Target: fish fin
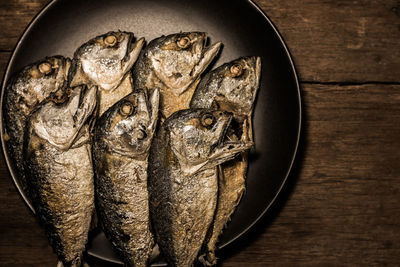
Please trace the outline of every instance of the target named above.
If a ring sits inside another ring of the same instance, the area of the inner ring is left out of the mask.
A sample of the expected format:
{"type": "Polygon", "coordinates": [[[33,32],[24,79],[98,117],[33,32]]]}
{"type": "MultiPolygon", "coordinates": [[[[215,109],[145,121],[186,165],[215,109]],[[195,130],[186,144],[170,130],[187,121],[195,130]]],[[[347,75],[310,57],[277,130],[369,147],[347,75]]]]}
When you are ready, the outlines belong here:
{"type": "Polygon", "coordinates": [[[143,47],[145,43],[145,38],[142,37],[134,43],[134,47],[131,52],[130,55],[132,58],[133,63],[135,63],[137,60],[143,47]]]}
{"type": "Polygon", "coordinates": [[[194,78],[195,77],[199,77],[207,68],[217,55],[219,52],[222,46],[222,42],[218,42],[205,49],[202,59],[196,66],[192,74],[194,78]]]}
{"type": "Polygon", "coordinates": [[[158,88],[155,88],[151,93],[149,99],[149,101],[151,109],[151,123],[149,126],[150,129],[152,129],[153,134],[154,132],[155,131],[158,119],[159,108],[160,96],[160,92],[158,88]]]}

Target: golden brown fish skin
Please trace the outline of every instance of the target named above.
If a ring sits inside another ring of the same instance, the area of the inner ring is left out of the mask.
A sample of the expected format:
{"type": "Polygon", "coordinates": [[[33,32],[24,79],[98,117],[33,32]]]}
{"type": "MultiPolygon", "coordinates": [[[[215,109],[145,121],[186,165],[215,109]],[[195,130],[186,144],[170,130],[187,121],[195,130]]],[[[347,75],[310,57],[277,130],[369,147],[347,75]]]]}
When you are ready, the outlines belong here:
{"type": "Polygon", "coordinates": [[[145,88],[149,90],[153,88],[159,88],[161,93],[160,110],[163,117],[167,118],[176,111],[188,108],[193,93],[200,76],[210,64],[218,53],[222,43],[213,44],[209,47],[205,47],[207,37],[206,33],[200,32],[183,32],[160,37],[151,41],[142,51],[136,64],[133,71],[134,88],[145,88]]]}
{"type": "Polygon", "coordinates": [[[24,157],[30,196],[39,221],[44,228],[49,241],[58,257],[64,266],[80,266],[82,261],[82,254],[88,239],[88,234],[94,209],[94,191],[93,170],[91,156],[90,136],[88,130],[91,116],[96,106],[96,88],[87,89],[83,95],[81,88],[75,88],[68,102],[58,105],[51,102],[45,104],[32,114],[29,120],[26,143],[24,145],[24,157]]]}
{"type": "Polygon", "coordinates": [[[231,120],[231,116],[229,113],[204,109],[196,109],[192,110],[182,110],[175,113],[164,122],[153,141],[150,151],[149,162],[149,182],[150,208],[152,223],[157,242],[168,262],[172,266],[191,266],[196,259],[210,225],[213,221],[218,193],[217,165],[233,158],[237,154],[251,147],[252,142],[236,142],[222,143],[225,132],[231,120]]]}
{"type": "MultiPolygon", "coordinates": [[[[191,108],[214,108],[231,112],[233,113],[233,122],[228,130],[228,137],[232,140],[253,141],[251,125],[251,118],[252,110],[259,85],[261,69],[261,59],[257,57],[243,57],[222,65],[206,75],[200,83],[194,94],[190,104],[191,108]]],[[[219,193],[217,206],[214,221],[204,245],[203,252],[199,259],[204,265],[211,266],[216,264],[215,251],[217,247],[218,238],[233,214],[245,191],[245,183],[248,164],[247,157],[247,152],[242,152],[238,157],[228,162],[223,163],[219,169],[219,193]]]]}
{"type": "Polygon", "coordinates": [[[101,116],[95,127],[94,136],[93,153],[96,176],[96,188],[97,210],[106,236],[116,250],[123,256],[125,264],[129,266],[146,266],[154,245],[153,236],[150,230],[149,202],[147,186],[147,175],[148,155],[151,142],[157,123],[159,96],[158,89],[147,100],[147,91],[138,89],[115,104],[101,116]]]}
{"type": "Polygon", "coordinates": [[[90,154],[90,144],[86,144],[77,148],[71,149],[65,152],[61,152],[50,145],[46,142],[34,140],[37,138],[32,136],[33,146],[39,145],[41,149],[35,152],[34,156],[28,160],[30,167],[28,171],[35,180],[29,182],[30,189],[36,193],[31,193],[33,203],[41,225],[45,228],[48,239],[59,259],[63,262],[65,266],[80,266],[83,252],[88,239],[88,234],[92,217],[94,210],[94,199],[93,176],[90,154]],[[72,172],[68,165],[74,166],[72,172]],[[65,160],[67,158],[74,159],[70,161],[65,160]]]}
{"type": "Polygon", "coordinates": [[[122,31],[112,31],[95,37],[83,44],[75,51],[69,78],[69,86],[73,87],[78,85],[91,84],[95,85],[99,87],[99,116],[120,99],[132,92],[131,76],[130,71],[137,59],[144,44],[144,39],[142,38],[135,42],[133,33],[122,31]]]}
{"type": "Polygon", "coordinates": [[[23,160],[23,149],[24,133],[26,126],[28,116],[42,103],[50,99],[57,101],[64,96],[67,83],[68,70],[70,66],[70,59],[59,56],[52,56],[43,59],[25,67],[10,80],[4,93],[3,118],[6,139],[5,140],[6,149],[10,157],[10,161],[14,164],[17,176],[17,179],[20,184],[23,191],[27,194],[27,188],[23,160]]]}

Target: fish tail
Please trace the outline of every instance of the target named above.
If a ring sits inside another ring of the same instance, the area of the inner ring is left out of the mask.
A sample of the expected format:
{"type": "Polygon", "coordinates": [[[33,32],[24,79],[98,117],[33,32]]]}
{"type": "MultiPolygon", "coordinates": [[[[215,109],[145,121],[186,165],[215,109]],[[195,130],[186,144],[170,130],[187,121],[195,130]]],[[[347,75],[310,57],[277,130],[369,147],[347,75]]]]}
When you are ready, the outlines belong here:
{"type": "Polygon", "coordinates": [[[204,266],[212,266],[216,265],[217,261],[217,259],[213,250],[209,251],[207,251],[207,252],[203,254],[198,257],[199,262],[204,266]]]}
{"type": "Polygon", "coordinates": [[[160,255],[160,249],[158,244],[156,242],[153,247],[152,251],[149,258],[149,262],[154,262],[160,255]]]}
{"type": "Polygon", "coordinates": [[[82,257],[83,256],[77,256],[76,258],[71,261],[67,262],[59,261],[57,263],[57,267],[90,267],[90,265],[83,260],[82,257]]]}

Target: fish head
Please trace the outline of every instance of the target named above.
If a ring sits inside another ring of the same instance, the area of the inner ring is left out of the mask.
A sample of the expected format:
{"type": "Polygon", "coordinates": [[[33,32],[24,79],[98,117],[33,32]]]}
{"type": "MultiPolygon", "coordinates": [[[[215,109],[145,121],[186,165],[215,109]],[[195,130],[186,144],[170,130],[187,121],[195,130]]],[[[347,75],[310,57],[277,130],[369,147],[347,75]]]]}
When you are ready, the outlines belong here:
{"type": "Polygon", "coordinates": [[[55,147],[61,150],[68,150],[73,144],[80,131],[85,124],[89,123],[89,119],[92,115],[95,109],[97,102],[97,87],[92,85],[90,86],[78,86],[70,90],[70,95],[64,103],[56,103],[52,101],[46,103],[39,108],[30,118],[30,124],[35,134],[55,147]]]}
{"type": "Polygon", "coordinates": [[[211,107],[218,109],[225,110],[232,112],[236,115],[248,116],[251,112],[259,85],[261,70],[261,61],[260,57],[243,57],[225,64],[213,71],[199,86],[200,90],[215,90],[216,93],[212,100],[208,99],[199,100],[199,101],[212,101],[211,107]]]}
{"type": "Polygon", "coordinates": [[[176,95],[180,95],[202,74],[218,53],[221,46],[220,42],[214,44],[206,48],[207,37],[206,33],[200,32],[186,32],[161,37],[151,41],[146,49],[145,55],[149,60],[151,67],[158,79],[170,90],[176,95]]]}
{"type": "Polygon", "coordinates": [[[136,61],[144,44],[144,39],[142,38],[133,43],[134,38],[133,33],[119,31],[117,32],[109,32],[103,35],[98,36],[90,40],[84,44],[75,52],[74,57],[73,66],[70,78],[70,86],[76,86],[81,84],[92,83],[104,90],[112,90],[119,86],[127,71],[128,73],[136,61]]]}
{"type": "Polygon", "coordinates": [[[51,57],[47,57],[43,60],[39,61],[24,68],[22,72],[18,76],[15,83],[13,85],[18,96],[16,100],[20,107],[22,112],[26,115],[30,114],[40,103],[49,98],[61,101],[65,96],[66,83],[70,66],[70,59],[59,56],[53,56],[51,57]]]}
{"type": "Polygon", "coordinates": [[[135,91],[125,97],[111,107],[102,117],[99,121],[106,120],[105,127],[97,130],[104,131],[97,134],[105,136],[108,149],[113,152],[122,155],[140,159],[146,158],[155,130],[157,123],[159,99],[159,90],[155,88],[148,98],[146,90],[139,89],[135,89],[135,91]]]}
{"type": "Polygon", "coordinates": [[[226,131],[232,119],[232,114],[228,112],[205,109],[194,109],[175,113],[171,118],[167,125],[170,133],[170,144],[171,148],[179,162],[182,172],[186,175],[191,175],[206,168],[211,168],[233,158],[238,153],[250,148],[253,144],[250,142],[234,142],[224,143],[226,131]]]}

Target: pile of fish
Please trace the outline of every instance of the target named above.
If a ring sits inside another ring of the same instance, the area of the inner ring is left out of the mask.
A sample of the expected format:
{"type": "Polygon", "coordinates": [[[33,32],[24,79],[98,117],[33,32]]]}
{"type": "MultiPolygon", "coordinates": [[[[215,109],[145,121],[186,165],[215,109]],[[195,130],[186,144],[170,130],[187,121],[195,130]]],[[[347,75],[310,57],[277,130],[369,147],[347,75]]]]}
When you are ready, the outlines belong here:
{"type": "Polygon", "coordinates": [[[195,264],[211,266],[216,264],[215,252],[218,238],[238,205],[245,190],[247,163],[247,151],[254,145],[251,118],[261,73],[261,59],[257,57],[243,57],[224,64],[205,74],[220,50],[222,43],[216,43],[206,47],[208,36],[201,32],[178,33],[160,37],[149,42],[146,46],[143,38],[136,41],[132,32],[108,32],[90,40],[77,49],[72,60],[61,56],[48,57],[25,67],[11,79],[4,93],[3,116],[5,145],[23,190],[27,194],[59,260],[59,266],[81,266],[89,231],[99,223],[108,239],[127,266],[149,266],[150,256],[157,246],[170,266],[191,266],[195,264]]]}

